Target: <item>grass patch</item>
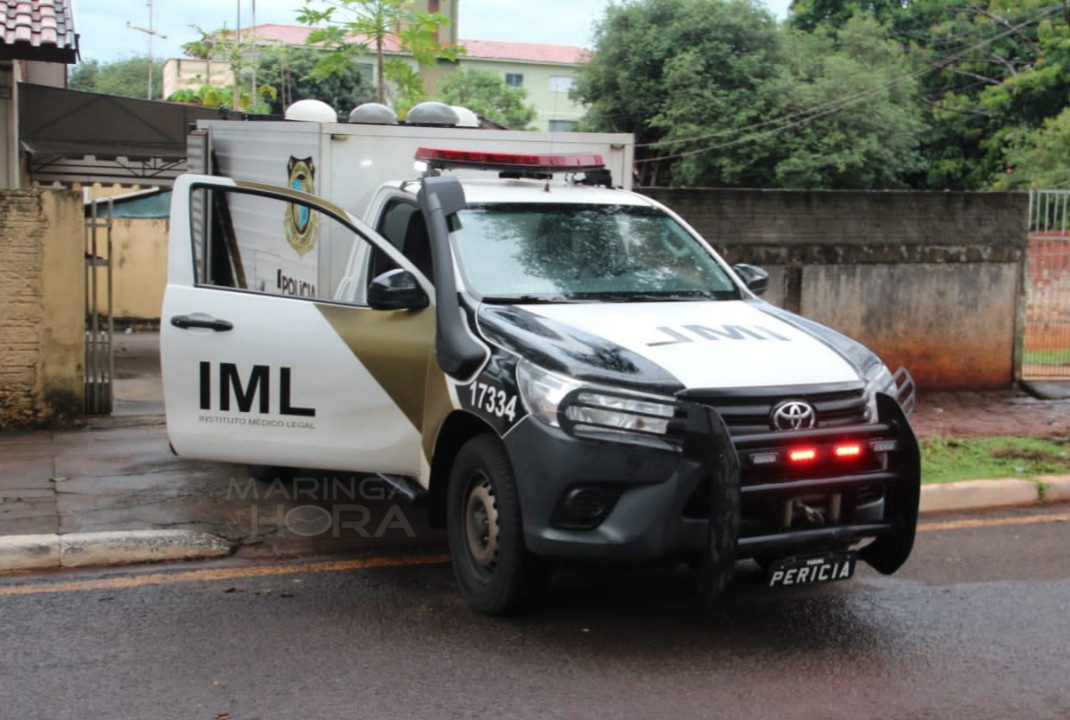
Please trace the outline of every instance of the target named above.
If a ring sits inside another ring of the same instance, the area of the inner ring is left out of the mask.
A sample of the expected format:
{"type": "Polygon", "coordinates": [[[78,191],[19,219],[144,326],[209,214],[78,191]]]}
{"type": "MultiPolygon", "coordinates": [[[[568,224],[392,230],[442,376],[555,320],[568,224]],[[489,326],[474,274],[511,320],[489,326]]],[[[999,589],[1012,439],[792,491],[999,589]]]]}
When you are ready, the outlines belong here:
{"type": "Polygon", "coordinates": [[[921,440],[922,468],[922,480],[924,484],[944,483],[970,479],[1029,478],[1041,475],[1070,475],[1070,438],[1001,437],[982,439],[959,439],[932,437],[921,440]]]}

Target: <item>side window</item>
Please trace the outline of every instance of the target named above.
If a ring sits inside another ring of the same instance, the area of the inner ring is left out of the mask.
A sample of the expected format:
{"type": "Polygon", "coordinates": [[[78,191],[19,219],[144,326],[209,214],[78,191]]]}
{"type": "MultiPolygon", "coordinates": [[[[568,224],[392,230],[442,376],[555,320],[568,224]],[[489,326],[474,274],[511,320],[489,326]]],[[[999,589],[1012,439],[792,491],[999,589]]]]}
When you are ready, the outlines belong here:
{"type": "Polygon", "coordinates": [[[228,187],[197,187],[191,198],[191,219],[196,285],[243,290],[270,295],[363,303],[363,295],[347,290],[346,269],[353,257],[367,254],[372,246],[349,226],[328,213],[311,206],[228,187]]]}
{"type": "Polygon", "coordinates": [[[553,93],[567,93],[573,88],[574,78],[570,76],[551,76],[549,79],[549,90],[553,93]]]}
{"type": "Polygon", "coordinates": [[[519,73],[506,73],[505,78],[506,84],[510,87],[518,88],[523,86],[523,74],[519,73]]]}
{"type": "MultiPolygon", "coordinates": [[[[420,270],[428,280],[433,280],[430,243],[427,228],[422,214],[415,204],[399,200],[389,203],[383,213],[376,230],[384,237],[420,270]]],[[[372,254],[372,268],[368,277],[372,278],[398,266],[383,254],[377,251],[372,254]]]]}

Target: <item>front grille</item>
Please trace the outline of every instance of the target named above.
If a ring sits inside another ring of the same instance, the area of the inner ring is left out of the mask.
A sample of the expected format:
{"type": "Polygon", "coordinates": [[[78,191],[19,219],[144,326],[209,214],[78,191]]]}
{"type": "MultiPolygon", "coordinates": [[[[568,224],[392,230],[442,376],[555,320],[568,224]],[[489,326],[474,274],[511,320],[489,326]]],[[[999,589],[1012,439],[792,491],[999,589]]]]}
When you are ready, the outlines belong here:
{"type": "Polygon", "coordinates": [[[784,400],[801,400],[809,403],[815,410],[818,428],[833,428],[867,423],[867,400],[864,387],[860,382],[840,385],[806,386],[795,388],[745,388],[730,390],[691,390],[686,393],[686,398],[713,407],[723,419],[733,437],[773,431],[770,420],[773,409],[784,400]]]}

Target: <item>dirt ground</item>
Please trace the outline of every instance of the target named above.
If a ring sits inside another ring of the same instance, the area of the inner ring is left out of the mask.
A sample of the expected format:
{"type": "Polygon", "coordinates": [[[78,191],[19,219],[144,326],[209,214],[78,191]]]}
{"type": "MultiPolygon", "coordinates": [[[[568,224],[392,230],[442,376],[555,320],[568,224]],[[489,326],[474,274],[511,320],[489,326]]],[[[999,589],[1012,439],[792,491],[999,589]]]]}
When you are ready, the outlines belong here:
{"type": "Polygon", "coordinates": [[[915,430],[920,437],[939,436],[980,438],[1007,435],[1046,437],[1054,436],[1063,437],[1070,436],[1070,400],[1039,400],[1017,390],[982,392],[951,392],[919,393],[918,407],[911,420],[915,430]]]}

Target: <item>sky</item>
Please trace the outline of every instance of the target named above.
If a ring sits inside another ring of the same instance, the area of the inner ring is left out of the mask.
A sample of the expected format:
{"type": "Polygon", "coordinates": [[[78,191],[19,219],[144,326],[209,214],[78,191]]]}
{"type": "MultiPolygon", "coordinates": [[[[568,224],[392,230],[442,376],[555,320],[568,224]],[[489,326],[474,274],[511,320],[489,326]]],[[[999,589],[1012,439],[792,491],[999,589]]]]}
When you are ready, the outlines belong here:
{"type": "MultiPolygon", "coordinates": [[[[461,38],[581,46],[589,46],[594,22],[599,19],[610,0],[460,0],[459,34],[461,38]]],[[[242,27],[251,25],[254,1],[257,23],[298,24],[295,17],[304,0],[154,0],[152,4],[152,29],[160,34],[152,37],[152,53],[155,58],[180,57],[182,44],[199,38],[194,25],[208,31],[223,27],[236,28],[240,7],[242,27]]],[[[149,34],[128,27],[128,23],[144,29],[149,29],[149,8],[146,0],[72,0],[75,28],[80,36],[81,58],[111,61],[149,52],[149,34]]],[[[790,0],[764,0],[767,7],[780,18],[785,17],[790,0]]]]}

